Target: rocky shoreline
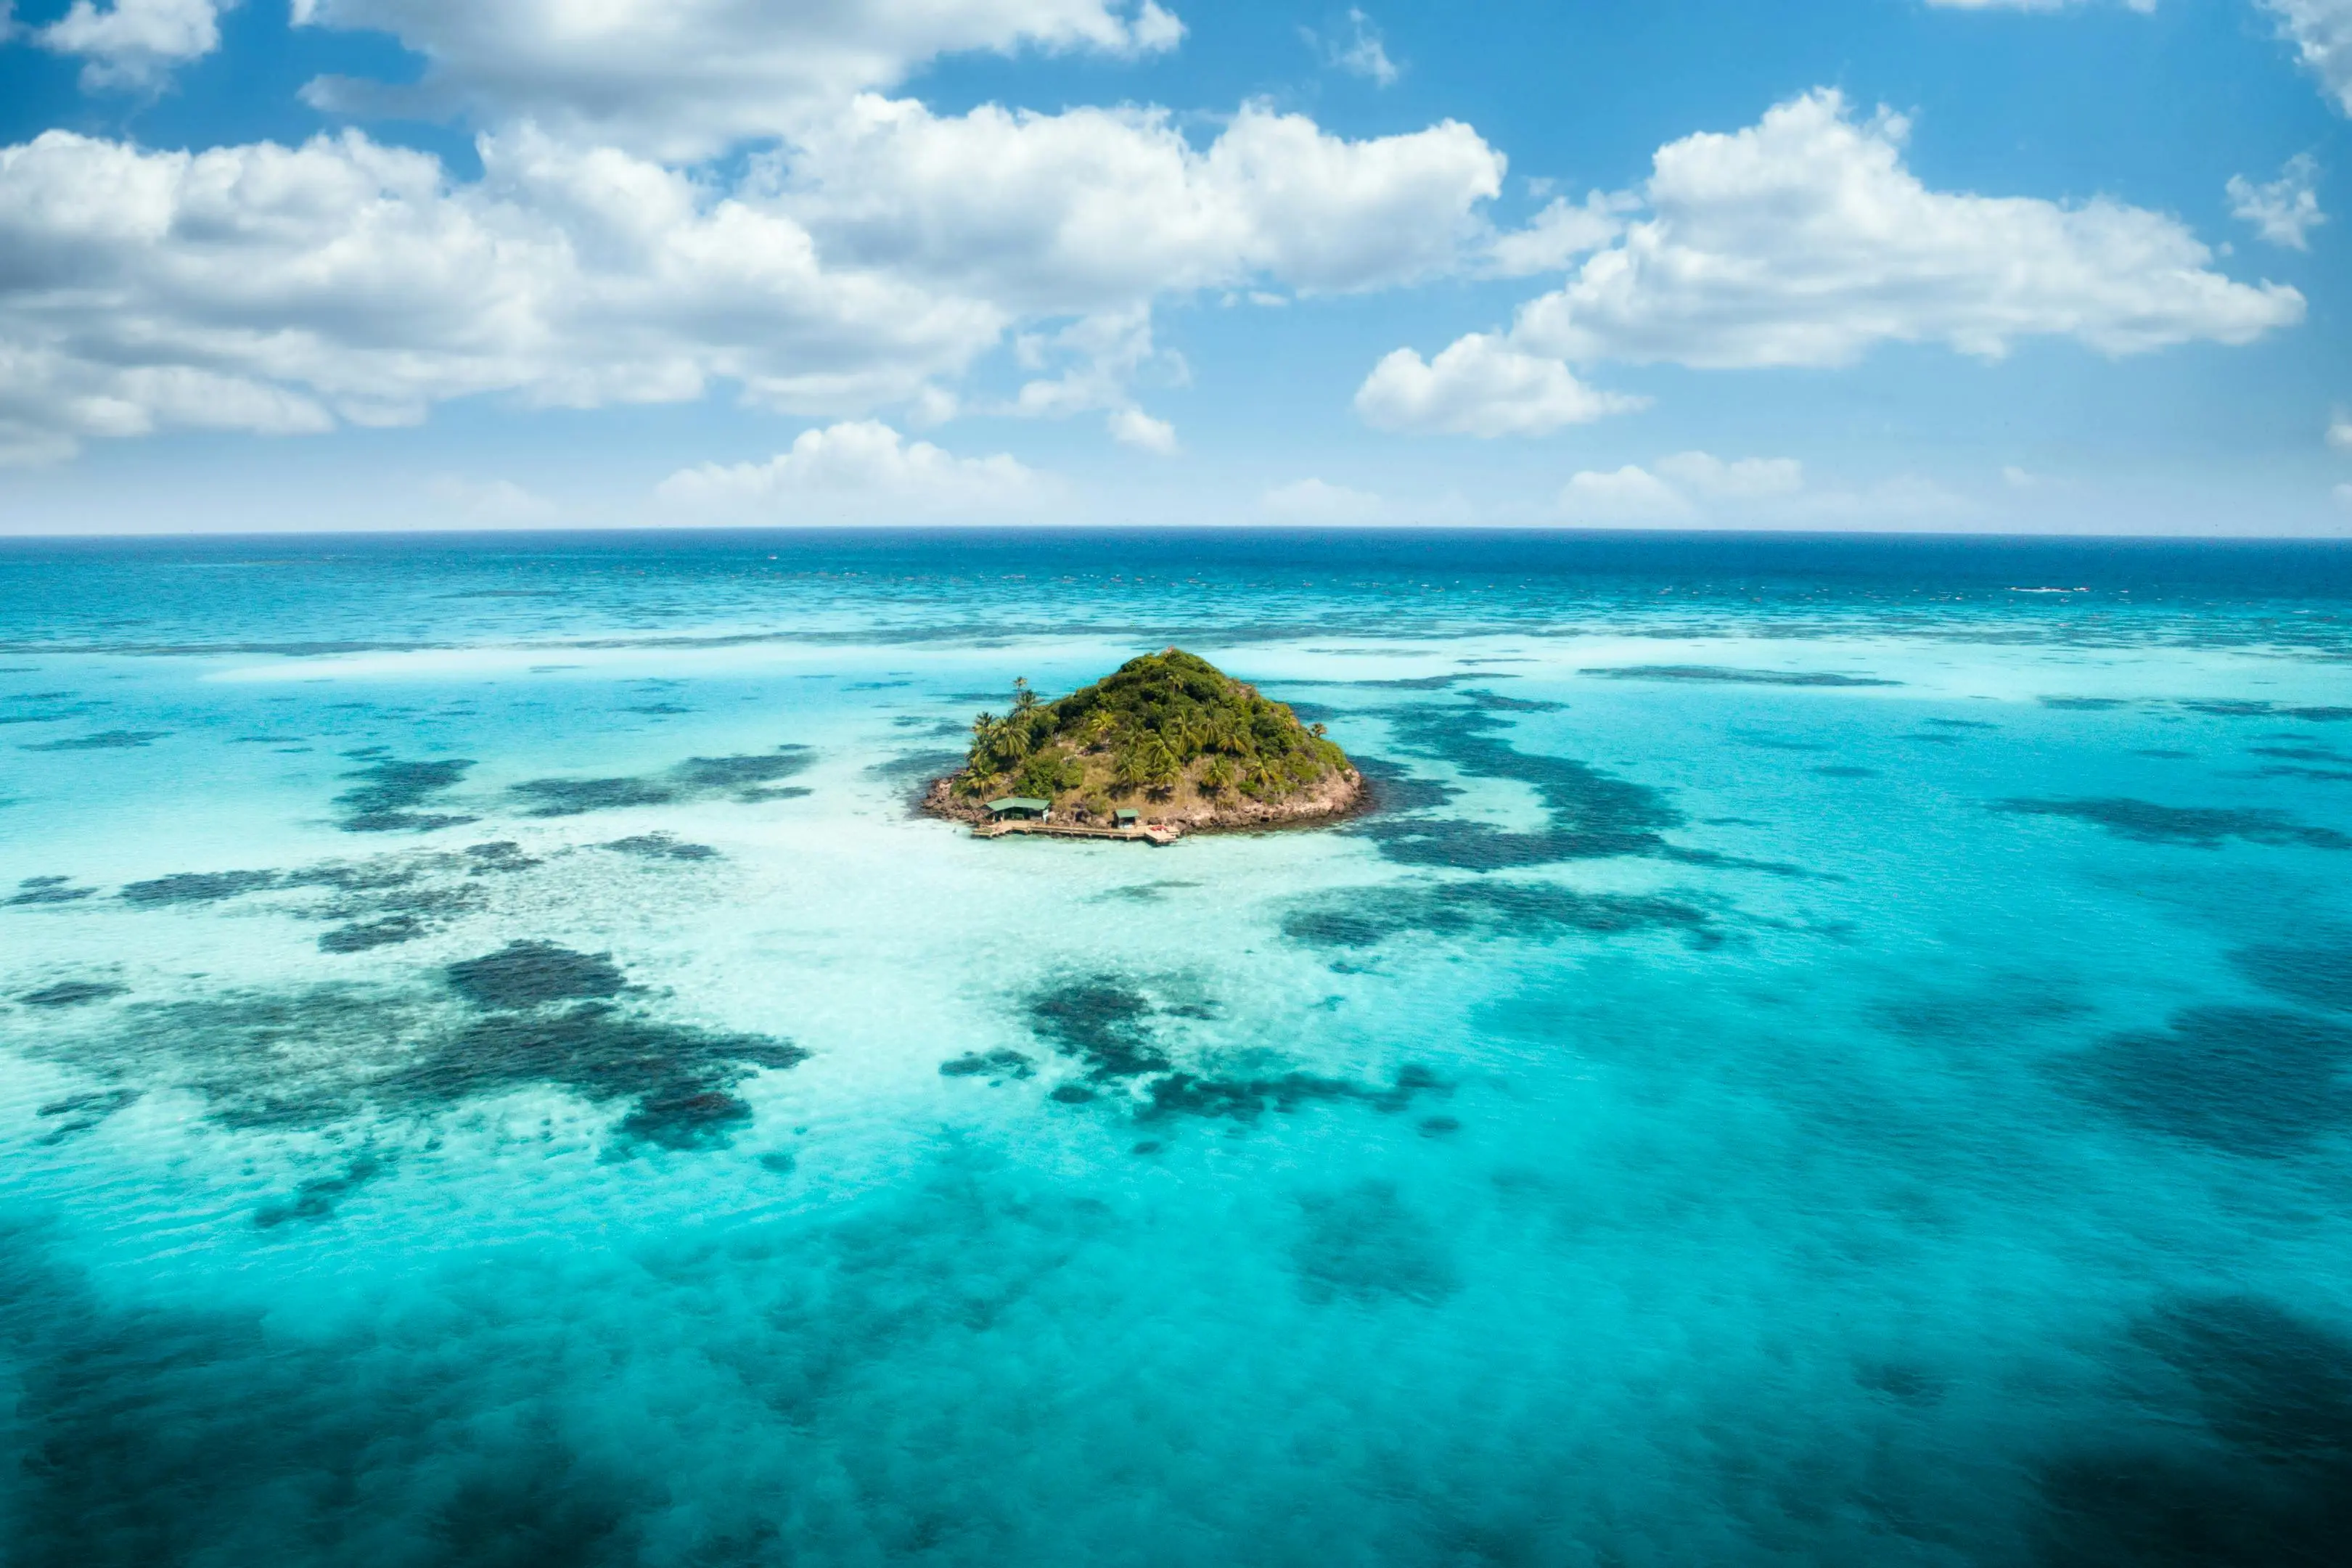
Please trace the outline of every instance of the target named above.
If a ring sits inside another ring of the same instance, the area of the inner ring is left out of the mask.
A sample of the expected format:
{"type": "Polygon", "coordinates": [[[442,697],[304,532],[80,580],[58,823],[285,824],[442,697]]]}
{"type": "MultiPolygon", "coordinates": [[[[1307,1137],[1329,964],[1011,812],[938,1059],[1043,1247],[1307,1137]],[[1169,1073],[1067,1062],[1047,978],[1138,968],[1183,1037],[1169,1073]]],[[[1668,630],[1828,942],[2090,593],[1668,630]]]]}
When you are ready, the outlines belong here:
{"type": "MultiPolygon", "coordinates": [[[[1157,806],[1146,800],[1134,805],[1142,822],[1172,827],[1186,834],[1245,831],[1328,824],[1358,815],[1370,806],[1370,791],[1360,771],[1349,768],[1319,784],[1275,800],[1258,800],[1235,792],[1228,799],[1214,801],[1194,799],[1157,806]]],[[[955,774],[933,779],[924,792],[919,810],[926,815],[978,825],[991,821],[985,803],[959,796],[954,791],[955,774]]],[[[1091,822],[1081,810],[1067,820],[1083,826],[1091,822]]]]}

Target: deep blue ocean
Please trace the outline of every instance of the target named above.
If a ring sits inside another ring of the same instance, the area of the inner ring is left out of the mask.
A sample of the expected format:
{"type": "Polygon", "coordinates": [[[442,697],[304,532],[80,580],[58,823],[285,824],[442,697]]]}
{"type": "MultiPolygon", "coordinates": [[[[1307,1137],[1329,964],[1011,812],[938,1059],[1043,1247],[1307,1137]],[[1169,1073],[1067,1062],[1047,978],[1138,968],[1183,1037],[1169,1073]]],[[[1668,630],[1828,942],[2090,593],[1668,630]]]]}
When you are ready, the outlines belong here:
{"type": "Polygon", "coordinates": [[[2345,1563],[2352,1551],[2352,547],[1449,533],[929,533],[0,542],[0,1563],[35,1565],[1646,1564],[2345,1563]],[[1323,721],[1378,783],[1379,810],[1337,829],[1141,845],[973,840],[911,806],[1018,675],[1050,695],[1174,643],[1323,721]]]}

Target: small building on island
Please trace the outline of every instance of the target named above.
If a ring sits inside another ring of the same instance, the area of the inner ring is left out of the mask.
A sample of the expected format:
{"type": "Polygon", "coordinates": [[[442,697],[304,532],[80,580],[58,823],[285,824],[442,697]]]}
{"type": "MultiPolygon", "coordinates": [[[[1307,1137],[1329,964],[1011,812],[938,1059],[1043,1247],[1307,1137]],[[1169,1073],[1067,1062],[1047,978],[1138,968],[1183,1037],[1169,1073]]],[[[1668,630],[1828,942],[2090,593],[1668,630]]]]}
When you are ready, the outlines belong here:
{"type": "Polygon", "coordinates": [[[1047,800],[1029,797],[1004,797],[987,802],[987,809],[993,821],[1050,820],[1051,802],[1047,800]]]}
{"type": "Polygon", "coordinates": [[[1115,825],[1121,829],[1131,829],[1137,827],[1139,821],[1139,814],[1136,809],[1119,809],[1114,812],[1115,825]]]}

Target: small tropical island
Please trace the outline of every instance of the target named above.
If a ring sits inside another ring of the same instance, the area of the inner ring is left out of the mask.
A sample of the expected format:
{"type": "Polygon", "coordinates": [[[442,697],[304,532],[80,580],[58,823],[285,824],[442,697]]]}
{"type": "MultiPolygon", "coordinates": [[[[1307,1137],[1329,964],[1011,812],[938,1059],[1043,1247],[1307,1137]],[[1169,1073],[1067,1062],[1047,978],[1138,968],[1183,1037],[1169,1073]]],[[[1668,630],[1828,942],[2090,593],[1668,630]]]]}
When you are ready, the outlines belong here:
{"type": "Polygon", "coordinates": [[[1344,817],[1360,807],[1364,779],[1320,725],[1303,725],[1288,706],[1267,698],[1196,655],[1173,648],[1130,660],[1102,680],[1050,703],[1039,701],[1024,679],[1016,681],[1009,712],[979,714],[964,768],[931,782],[924,801],[926,811],[993,831],[1063,831],[1080,836],[1135,837],[1162,843],[1184,832],[1270,827],[1344,817]]]}

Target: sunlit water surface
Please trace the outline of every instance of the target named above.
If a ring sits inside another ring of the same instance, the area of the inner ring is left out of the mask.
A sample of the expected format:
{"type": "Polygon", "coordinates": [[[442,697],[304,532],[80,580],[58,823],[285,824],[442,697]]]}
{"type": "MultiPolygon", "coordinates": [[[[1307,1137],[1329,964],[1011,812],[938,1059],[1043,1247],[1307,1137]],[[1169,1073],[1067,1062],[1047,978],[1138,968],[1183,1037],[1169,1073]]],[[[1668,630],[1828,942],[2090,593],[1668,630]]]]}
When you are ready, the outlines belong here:
{"type": "Polygon", "coordinates": [[[751,537],[0,546],[0,1560],[31,1564],[2338,1563],[2352,1528],[2352,554],[2343,549],[1218,534],[751,537]],[[1379,781],[1381,810],[1339,830],[1143,846],[976,841],[909,808],[1017,674],[1051,693],[1180,642],[1325,724],[1379,781]]]}

